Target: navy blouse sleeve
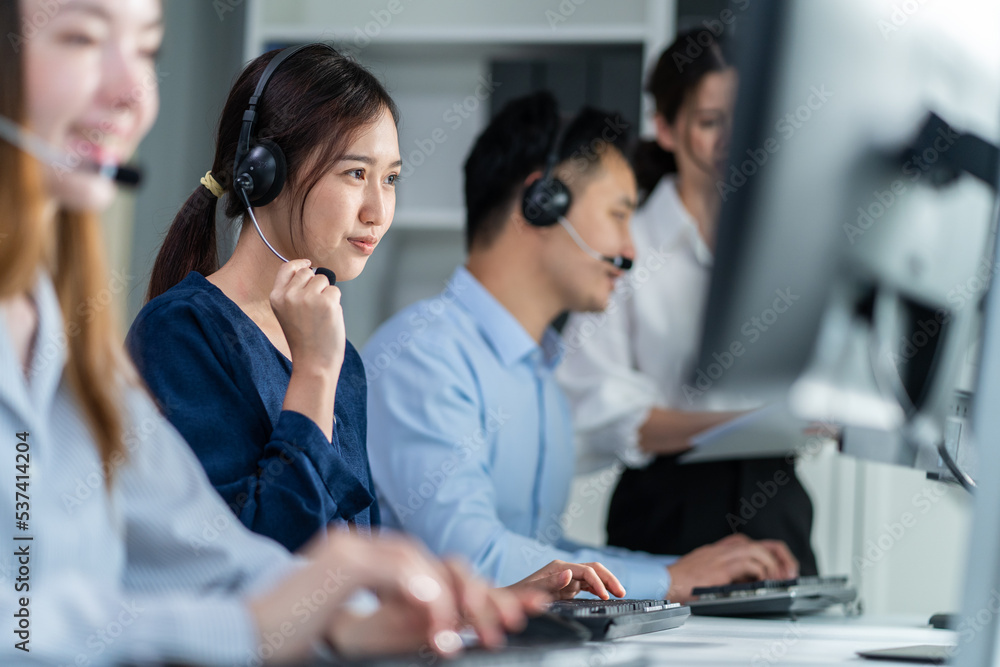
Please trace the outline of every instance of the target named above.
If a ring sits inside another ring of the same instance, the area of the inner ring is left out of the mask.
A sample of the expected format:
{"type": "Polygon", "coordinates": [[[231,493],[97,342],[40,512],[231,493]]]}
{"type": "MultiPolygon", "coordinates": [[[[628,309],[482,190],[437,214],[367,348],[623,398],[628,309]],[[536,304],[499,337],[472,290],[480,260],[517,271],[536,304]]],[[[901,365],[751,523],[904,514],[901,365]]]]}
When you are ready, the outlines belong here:
{"type": "Polygon", "coordinates": [[[273,425],[254,387],[240,359],[240,341],[224,339],[189,302],[176,300],[149,304],[136,319],[127,337],[127,346],[141,374],[169,420],[185,438],[205,468],[211,482],[243,524],[255,532],[271,537],[293,552],[334,519],[348,519],[374,503],[373,494],[342,457],[336,429],[331,443],[312,420],[298,412],[283,410],[273,425]]]}

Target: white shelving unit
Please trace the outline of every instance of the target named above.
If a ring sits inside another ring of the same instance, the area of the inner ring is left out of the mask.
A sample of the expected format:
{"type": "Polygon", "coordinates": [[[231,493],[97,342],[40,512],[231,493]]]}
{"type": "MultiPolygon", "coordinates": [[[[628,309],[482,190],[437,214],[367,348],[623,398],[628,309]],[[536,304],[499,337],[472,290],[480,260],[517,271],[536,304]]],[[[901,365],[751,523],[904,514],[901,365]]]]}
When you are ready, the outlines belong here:
{"type": "MultiPolygon", "coordinates": [[[[601,45],[641,45],[647,64],[665,48],[674,31],[675,0],[411,0],[382,0],[350,3],[337,0],[248,0],[246,58],[253,58],[271,45],[324,40],[352,53],[382,79],[401,109],[400,146],[404,163],[394,222],[396,228],[461,230],[464,220],[460,170],[466,153],[488,117],[488,69],[491,59],[541,52],[550,47],[601,45]]],[[[650,134],[649,118],[643,118],[643,133],[650,134]]]]}

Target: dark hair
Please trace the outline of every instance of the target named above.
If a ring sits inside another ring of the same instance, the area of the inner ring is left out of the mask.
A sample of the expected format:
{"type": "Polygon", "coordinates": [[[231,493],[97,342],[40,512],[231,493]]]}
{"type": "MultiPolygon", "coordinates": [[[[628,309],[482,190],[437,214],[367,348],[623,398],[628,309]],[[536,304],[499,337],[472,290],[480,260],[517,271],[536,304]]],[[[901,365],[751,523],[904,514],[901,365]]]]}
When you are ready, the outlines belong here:
{"type": "MultiPolygon", "coordinates": [[[[381,112],[387,109],[398,124],[398,109],[386,90],[373,74],[351,58],[319,44],[298,52],[279,67],[271,78],[259,104],[254,138],[271,140],[282,149],[288,165],[287,184],[300,199],[299,221],[303,215],[306,197],[318,181],[341,156],[361,129],[377,120],[381,112]],[[322,157],[304,174],[304,166],[315,151],[322,157]]],[[[207,276],[219,268],[215,219],[217,198],[199,184],[176,215],[155,261],[146,300],[153,299],[178,283],[193,269],[207,276]]],[[[244,112],[263,70],[279,50],[274,50],[260,56],[249,63],[239,75],[229,94],[219,121],[212,175],[226,192],[232,195],[232,170],[244,112]]],[[[238,197],[228,196],[224,211],[227,218],[233,219],[245,212],[238,197]]]]}
{"type": "MultiPolygon", "coordinates": [[[[519,205],[525,179],[532,173],[544,168],[560,128],[560,117],[557,102],[550,92],[542,91],[512,100],[503,107],[477,139],[464,164],[466,217],[466,249],[489,246],[501,231],[514,205],[519,205]]],[[[584,107],[565,128],[557,156],[558,164],[568,163],[574,168],[569,175],[559,175],[572,190],[598,166],[605,150],[611,146],[625,158],[630,128],[619,113],[584,107]]]]}
{"type": "MultiPolygon", "coordinates": [[[[679,33],[673,43],[664,51],[647,79],[645,90],[653,96],[657,112],[671,124],[675,121],[682,106],[708,73],[726,70],[730,65],[725,56],[723,42],[708,29],[702,28],[679,33]]],[[[664,175],[678,171],[673,153],[664,150],[654,141],[645,141],[637,145],[633,158],[639,188],[646,196],[664,175]]]]}

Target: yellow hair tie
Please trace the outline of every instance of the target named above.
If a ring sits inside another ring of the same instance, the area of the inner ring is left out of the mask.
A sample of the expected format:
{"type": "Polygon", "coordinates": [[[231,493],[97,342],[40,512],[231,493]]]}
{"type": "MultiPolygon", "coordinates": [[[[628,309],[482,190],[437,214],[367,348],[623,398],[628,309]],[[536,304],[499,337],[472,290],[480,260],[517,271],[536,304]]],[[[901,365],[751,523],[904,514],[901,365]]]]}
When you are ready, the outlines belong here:
{"type": "Polygon", "coordinates": [[[210,170],[206,172],[205,176],[200,179],[200,183],[204,186],[217,198],[221,198],[225,191],[219,183],[214,178],[210,170]]]}

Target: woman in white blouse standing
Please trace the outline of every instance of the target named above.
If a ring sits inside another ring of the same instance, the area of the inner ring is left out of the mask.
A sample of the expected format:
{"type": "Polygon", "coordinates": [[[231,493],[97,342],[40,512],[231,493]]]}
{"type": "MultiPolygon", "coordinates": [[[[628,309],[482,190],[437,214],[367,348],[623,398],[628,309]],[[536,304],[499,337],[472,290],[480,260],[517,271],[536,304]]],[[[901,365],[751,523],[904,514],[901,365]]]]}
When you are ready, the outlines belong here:
{"type": "Polygon", "coordinates": [[[635,268],[621,282],[606,313],[572,315],[563,333],[568,352],[557,374],[571,401],[580,451],[581,470],[597,470],[621,460],[627,465],[613,497],[607,523],[609,544],[656,553],[682,554],[738,531],[755,539],[783,539],[799,561],[801,574],[815,574],[816,565],[810,542],[812,503],[796,477],[793,464],[778,458],[679,466],[677,456],[689,448],[691,436],[736,416],[732,404],[711,412],[696,404],[688,380],[695,363],[712,265],[715,225],[721,201],[716,185],[726,163],[730,124],[737,74],[725,59],[721,45],[707,29],[681,33],[660,58],[646,85],[656,102],[656,141],[640,146],[635,159],[640,188],[647,196],[632,220],[632,230],[637,254],[635,268]],[[758,483],[772,487],[777,474],[780,485],[774,497],[748,520],[740,514],[741,500],[759,491],[758,483]]]}
{"type": "Polygon", "coordinates": [[[471,621],[487,644],[499,644],[503,631],[523,621],[523,606],[537,604],[537,595],[490,590],[455,565],[441,562],[402,538],[361,539],[341,532],[297,560],[272,540],[248,532],[216,494],[191,450],[153,405],[126,356],[108,305],[109,282],[102,255],[102,232],[97,214],[111,203],[115,184],[85,165],[116,165],[129,156],[152,124],[158,108],[155,57],[164,32],[159,0],[23,0],[0,2],[0,34],[4,35],[0,65],[0,320],[0,438],[3,464],[0,479],[0,614],[9,624],[0,651],[0,664],[119,664],[135,662],[259,665],[304,657],[324,643],[348,655],[427,648],[449,654],[462,645],[454,630],[471,621]],[[359,590],[373,590],[381,604],[373,614],[355,614],[346,603],[359,590]],[[37,161],[14,146],[53,156],[37,161]]]}

